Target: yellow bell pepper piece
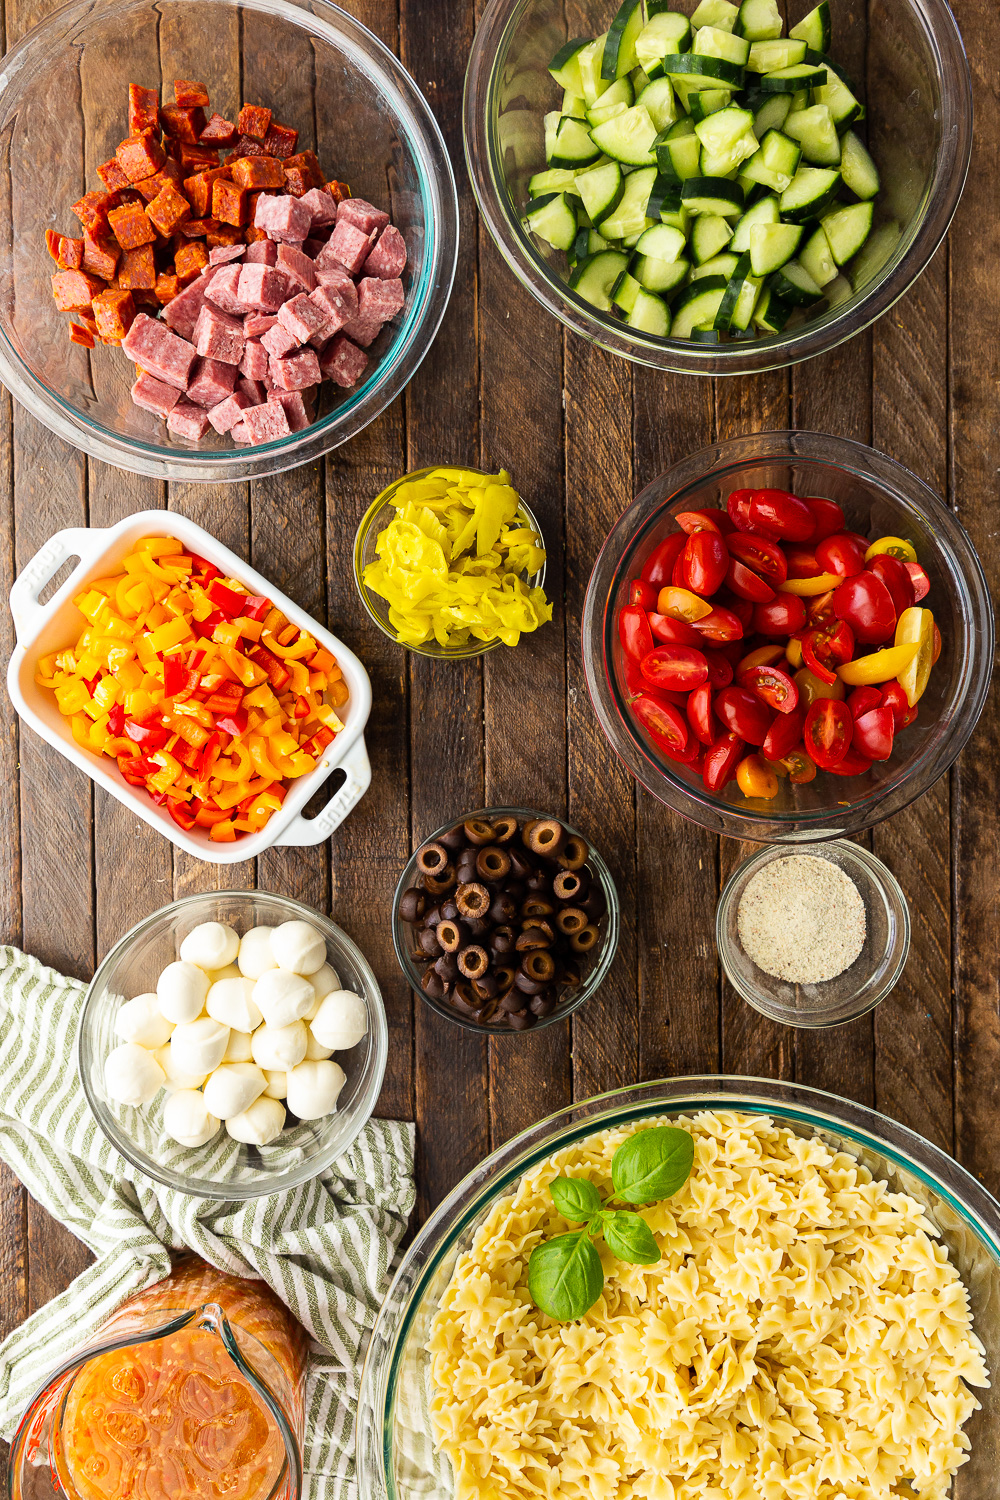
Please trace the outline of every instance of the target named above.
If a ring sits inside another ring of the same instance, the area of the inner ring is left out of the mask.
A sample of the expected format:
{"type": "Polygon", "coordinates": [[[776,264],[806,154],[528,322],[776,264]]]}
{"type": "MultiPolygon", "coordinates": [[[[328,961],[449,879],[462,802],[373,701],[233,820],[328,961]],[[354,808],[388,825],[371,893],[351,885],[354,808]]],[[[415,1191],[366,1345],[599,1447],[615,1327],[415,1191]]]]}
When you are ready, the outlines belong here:
{"type": "Polygon", "coordinates": [[[909,705],[914,707],[926,689],[933,662],[934,636],[934,618],[931,610],[917,606],[913,606],[904,610],[898,618],[895,639],[895,650],[912,649],[911,659],[898,673],[898,680],[906,693],[909,705]]]}
{"type": "Polygon", "coordinates": [[[902,675],[917,655],[919,647],[915,643],[896,645],[882,649],[844,664],[837,668],[837,673],[842,682],[850,686],[866,685],[888,681],[899,677],[903,686],[902,675]]]}
{"type": "Polygon", "coordinates": [[[268,746],[263,736],[259,734],[250,734],[248,738],[250,757],[254,767],[263,775],[271,780],[280,781],[284,778],[285,772],[279,767],[273,764],[268,755],[268,746]]]}

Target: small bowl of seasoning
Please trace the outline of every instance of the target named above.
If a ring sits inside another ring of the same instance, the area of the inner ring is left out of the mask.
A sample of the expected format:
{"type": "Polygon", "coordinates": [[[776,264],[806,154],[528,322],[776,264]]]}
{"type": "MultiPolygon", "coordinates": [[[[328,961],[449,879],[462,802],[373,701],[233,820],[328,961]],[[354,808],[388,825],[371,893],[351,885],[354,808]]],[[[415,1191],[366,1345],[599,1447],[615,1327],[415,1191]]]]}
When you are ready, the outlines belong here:
{"type": "Polygon", "coordinates": [[[910,943],[910,920],[907,901],[897,881],[882,862],[858,844],[841,840],[792,850],[787,846],[769,846],[758,851],[738,867],[724,887],[716,913],[716,938],[722,965],[731,983],[746,1002],[771,1019],[793,1026],[819,1028],[846,1023],[874,1009],[894,987],[906,962],[910,943]]]}
{"type": "Polygon", "coordinates": [[[617,949],[619,925],[618,895],[606,863],[583,835],[560,819],[529,809],[501,807],[478,810],[444,824],[419,846],[402,873],[393,901],[393,938],[398,960],[413,989],[438,1013],[468,1029],[488,1032],[523,1031],[564,1019],[588,1000],[605,979],[617,949]]]}

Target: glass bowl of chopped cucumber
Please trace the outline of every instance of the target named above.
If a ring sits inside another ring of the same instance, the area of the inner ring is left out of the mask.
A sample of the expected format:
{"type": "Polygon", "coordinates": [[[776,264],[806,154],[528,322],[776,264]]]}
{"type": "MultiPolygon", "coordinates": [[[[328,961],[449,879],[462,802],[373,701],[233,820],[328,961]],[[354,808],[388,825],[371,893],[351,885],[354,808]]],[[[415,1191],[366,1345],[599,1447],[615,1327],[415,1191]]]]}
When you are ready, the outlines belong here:
{"type": "Polygon", "coordinates": [[[470,178],[489,231],[521,283],[569,328],[616,354],[664,370],[711,375],[748,373],[793,364],[843,343],[883,314],[922,272],[947,231],[965,184],[972,139],[972,86],[960,34],[945,0],[872,0],[866,18],[851,0],[790,7],[788,28],[775,0],[621,0],[591,0],[570,27],[562,0],[491,0],[478,30],[468,68],[463,115],[470,178]]]}

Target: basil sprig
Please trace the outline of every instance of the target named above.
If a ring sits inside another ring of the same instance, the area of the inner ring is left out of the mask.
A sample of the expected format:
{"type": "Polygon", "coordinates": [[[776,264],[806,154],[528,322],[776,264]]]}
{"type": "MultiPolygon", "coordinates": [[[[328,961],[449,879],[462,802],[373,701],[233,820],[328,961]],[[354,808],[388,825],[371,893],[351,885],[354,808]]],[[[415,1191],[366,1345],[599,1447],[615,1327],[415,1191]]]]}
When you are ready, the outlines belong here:
{"type": "Polygon", "coordinates": [[[602,1295],[605,1274],[592,1236],[603,1235],[606,1245],[619,1260],[640,1264],[655,1264],[661,1256],[652,1231],[639,1214],[606,1205],[616,1199],[632,1204],[647,1204],[672,1196],[688,1180],[693,1164],[693,1137],[677,1127],[661,1126],[638,1132],[617,1149],[612,1159],[613,1198],[604,1201],[596,1186],[588,1179],[561,1177],[553,1180],[549,1190],[558,1211],[568,1221],[585,1225],[581,1230],[557,1236],[534,1247],[528,1262],[528,1290],[538,1309],[563,1322],[583,1317],[602,1295]]]}

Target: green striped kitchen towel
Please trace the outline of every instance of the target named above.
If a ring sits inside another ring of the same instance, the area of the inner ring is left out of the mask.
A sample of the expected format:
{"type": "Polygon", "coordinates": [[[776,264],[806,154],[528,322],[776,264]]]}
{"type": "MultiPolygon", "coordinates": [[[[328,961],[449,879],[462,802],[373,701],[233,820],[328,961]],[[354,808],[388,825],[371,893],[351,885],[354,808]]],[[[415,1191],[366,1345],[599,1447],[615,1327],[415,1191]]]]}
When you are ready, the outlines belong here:
{"type": "Polygon", "coordinates": [[[39,1203],[73,1232],[97,1257],[69,1288],[28,1319],[0,1345],[0,1434],[9,1440],[34,1390],[86,1340],[127,1296],[162,1279],[170,1269],[169,1251],[189,1248],[223,1271],[266,1280],[314,1338],[307,1381],[303,1487],[306,1500],[357,1500],[353,1443],[361,1360],[390,1267],[413,1204],[413,1125],[372,1119],[347,1153],[317,1178],[289,1192],[242,1203],[195,1199],[157,1184],[134,1168],[106,1141],[88,1105],[76,1069],[76,1041],[85,988],[14,948],[0,946],[0,1154],[39,1203]]]}

